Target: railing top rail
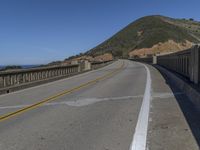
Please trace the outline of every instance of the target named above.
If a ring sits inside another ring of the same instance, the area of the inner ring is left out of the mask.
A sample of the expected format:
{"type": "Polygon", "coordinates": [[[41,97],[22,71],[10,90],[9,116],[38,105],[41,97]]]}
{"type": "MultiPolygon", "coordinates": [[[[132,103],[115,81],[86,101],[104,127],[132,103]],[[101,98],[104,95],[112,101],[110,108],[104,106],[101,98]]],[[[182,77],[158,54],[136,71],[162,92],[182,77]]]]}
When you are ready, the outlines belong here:
{"type": "Polygon", "coordinates": [[[157,57],[163,58],[161,57],[175,56],[185,55],[189,55],[191,53],[191,49],[186,49],[188,50],[185,50],[177,52],[164,55],[160,55],[157,57]]]}

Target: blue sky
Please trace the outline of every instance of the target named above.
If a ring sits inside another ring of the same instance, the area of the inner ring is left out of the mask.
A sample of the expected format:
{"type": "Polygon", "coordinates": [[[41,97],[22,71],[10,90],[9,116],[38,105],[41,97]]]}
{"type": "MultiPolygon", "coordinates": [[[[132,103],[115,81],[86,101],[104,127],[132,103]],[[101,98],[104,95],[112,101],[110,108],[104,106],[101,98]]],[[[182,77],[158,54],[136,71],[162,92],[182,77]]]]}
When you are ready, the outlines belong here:
{"type": "Polygon", "coordinates": [[[193,18],[200,21],[200,0],[0,0],[0,65],[10,65],[15,64],[19,65],[26,64],[42,64],[57,60],[62,60],[69,56],[84,52],[94,47],[108,38],[133,21],[143,16],[158,14],[178,18],[193,18]]]}

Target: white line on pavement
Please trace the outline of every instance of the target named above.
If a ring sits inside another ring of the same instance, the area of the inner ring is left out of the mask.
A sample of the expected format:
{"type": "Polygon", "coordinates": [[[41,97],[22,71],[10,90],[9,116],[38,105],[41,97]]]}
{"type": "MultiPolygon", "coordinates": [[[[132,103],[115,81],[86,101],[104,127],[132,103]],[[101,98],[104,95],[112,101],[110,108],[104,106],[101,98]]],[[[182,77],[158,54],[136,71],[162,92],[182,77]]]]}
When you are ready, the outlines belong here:
{"type": "MultiPolygon", "coordinates": [[[[74,106],[79,107],[88,105],[103,101],[107,101],[120,100],[126,100],[136,98],[142,98],[143,96],[144,95],[140,95],[136,96],[128,96],[116,97],[100,98],[86,98],[76,99],[68,101],[56,102],[47,103],[42,106],[46,106],[63,105],[74,106]]],[[[10,109],[21,108],[25,107],[30,106],[32,105],[30,104],[26,105],[23,105],[1,106],[0,109],[10,109]]]]}
{"type": "MultiPolygon", "coordinates": [[[[77,106],[77,107],[84,106],[99,102],[104,101],[121,100],[129,99],[134,98],[143,98],[143,95],[138,95],[134,96],[129,96],[115,97],[99,98],[85,98],[84,100],[84,98],[72,100],[68,101],[56,102],[47,103],[42,106],[47,106],[52,105],[50,106],[60,105],[77,106]]],[[[152,98],[166,99],[167,98],[173,97],[177,95],[181,95],[185,94],[181,92],[176,92],[178,93],[154,93],[152,94],[152,98]]],[[[34,104],[27,104],[25,105],[16,105],[4,106],[0,106],[0,109],[13,109],[27,107],[32,105],[34,104]]]]}
{"type": "Polygon", "coordinates": [[[147,76],[146,82],[146,86],[145,91],[141,108],[139,113],[138,120],[135,130],[134,137],[133,135],[133,140],[130,147],[130,150],[145,150],[146,148],[147,133],[148,129],[149,112],[150,108],[151,92],[151,77],[149,69],[146,65],[139,63],[140,64],[144,66],[146,70],[147,76]]]}

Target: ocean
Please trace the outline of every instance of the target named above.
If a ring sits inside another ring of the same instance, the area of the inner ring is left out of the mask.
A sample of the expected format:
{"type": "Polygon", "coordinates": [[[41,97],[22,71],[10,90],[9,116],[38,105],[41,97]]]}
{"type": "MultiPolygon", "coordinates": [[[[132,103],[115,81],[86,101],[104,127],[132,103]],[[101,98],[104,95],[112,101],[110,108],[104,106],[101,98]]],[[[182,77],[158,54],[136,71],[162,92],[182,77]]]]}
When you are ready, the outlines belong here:
{"type": "MultiPolygon", "coordinates": [[[[24,69],[34,68],[39,66],[41,65],[19,65],[24,69]]],[[[0,69],[4,68],[5,67],[7,66],[1,65],[0,64],[0,69]]]]}

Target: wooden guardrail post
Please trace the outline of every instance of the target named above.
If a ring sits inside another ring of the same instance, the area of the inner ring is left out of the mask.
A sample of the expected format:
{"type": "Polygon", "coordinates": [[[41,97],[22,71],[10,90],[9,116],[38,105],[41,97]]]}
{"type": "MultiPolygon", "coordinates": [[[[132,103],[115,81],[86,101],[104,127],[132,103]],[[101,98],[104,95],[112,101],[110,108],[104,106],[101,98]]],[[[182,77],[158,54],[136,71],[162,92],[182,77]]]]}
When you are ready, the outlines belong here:
{"type": "Polygon", "coordinates": [[[199,61],[200,57],[200,49],[198,45],[195,45],[191,50],[190,65],[190,81],[191,81],[196,84],[198,84],[200,80],[200,59],[199,61]]]}

